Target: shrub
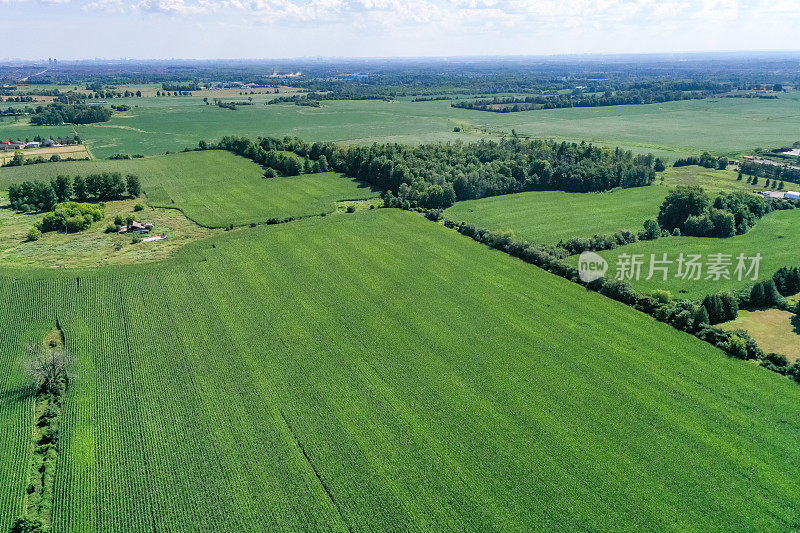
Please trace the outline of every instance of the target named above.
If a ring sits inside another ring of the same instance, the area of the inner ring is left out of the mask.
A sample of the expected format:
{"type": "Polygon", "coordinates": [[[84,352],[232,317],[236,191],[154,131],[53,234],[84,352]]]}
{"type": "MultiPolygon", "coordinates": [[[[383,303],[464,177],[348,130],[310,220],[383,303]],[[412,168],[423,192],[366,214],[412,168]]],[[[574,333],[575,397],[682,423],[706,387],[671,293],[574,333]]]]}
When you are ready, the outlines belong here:
{"type": "Polygon", "coordinates": [[[354,205],[349,205],[348,207],[347,205],[346,212],[349,213],[354,213],[356,209],[354,205]]]}
{"type": "Polygon", "coordinates": [[[136,204],[133,209],[136,212],[144,210],[144,206],[141,204],[136,204]]]}
{"type": "Polygon", "coordinates": [[[34,227],[30,228],[27,234],[27,240],[30,241],[37,241],[40,237],[41,239],[42,232],[38,228],[34,226],[34,227]]]}
{"type": "Polygon", "coordinates": [[[137,234],[132,235],[131,244],[137,244],[142,242],[142,238],[141,235],[137,234]]]}
{"type": "Polygon", "coordinates": [[[661,228],[655,220],[646,220],[644,223],[644,231],[642,235],[642,240],[653,240],[659,238],[661,234],[661,228]]]}
{"type": "Polygon", "coordinates": [[[45,215],[39,225],[39,230],[43,232],[54,231],[61,231],[69,233],[85,230],[89,228],[93,222],[101,220],[104,216],[104,211],[102,207],[90,204],[74,202],[66,202],[61,204],[57,204],[52,212],[45,215]]]}
{"type": "Polygon", "coordinates": [[[668,304],[673,300],[673,296],[670,291],[666,290],[659,289],[652,291],[650,296],[654,299],[661,304],[668,304]]]}
{"type": "Polygon", "coordinates": [[[434,221],[438,221],[442,219],[443,217],[443,211],[440,209],[431,209],[433,210],[429,210],[425,213],[425,217],[429,220],[434,221]]]}
{"type": "Polygon", "coordinates": [[[12,526],[11,533],[45,533],[49,530],[40,519],[24,516],[17,519],[12,526]]]}
{"type": "Polygon", "coordinates": [[[747,343],[745,339],[738,335],[735,334],[730,336],[728,340],[722,343],[719,347],[732,356],[742,359],[746,359],[748,354],[747,343]]]}

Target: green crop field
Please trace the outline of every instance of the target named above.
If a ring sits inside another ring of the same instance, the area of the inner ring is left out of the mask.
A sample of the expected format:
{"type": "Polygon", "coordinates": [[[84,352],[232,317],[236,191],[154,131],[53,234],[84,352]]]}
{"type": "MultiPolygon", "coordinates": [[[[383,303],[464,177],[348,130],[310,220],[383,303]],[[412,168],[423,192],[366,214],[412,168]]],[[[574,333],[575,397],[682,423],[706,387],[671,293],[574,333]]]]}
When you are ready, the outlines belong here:
{"type": "Polygon", "coordinates": [[[0,331],[0,529],[6,530],[22,508],[30,442],[32,399],[19,367],[25,341],[43,338],[58,322],[77,361],[77,378],[66,394],[54,488],[53,531],[284,531],[288,530],[517,531],[542,530],[789,531],[800,527],[800,389],[784,377],[728,357],[716,349],[615,302],[483,246],[410,212],[380,210],[245,229],[190,244],[175,258],[161,263],[69,272],[5,270],[0,275],[4,327],[0,331]]]}
{"type": "MultiPolygon", "coordinates": [[[[748,233],[730,238],[667,237],[652,241],[642,241],[612,250],[598,253],[609,262],[609,274],[613,275],[620,254],[641,254],[645,263],[642,269],[643,276],[638,280],[631,281],[632,286],[641,290],[668,289],[677,297],[701,299],[708,294],[738,289],[754,282],[738,281],[733,274],[736,266],[736,258],[740,253],[750,258],[760,253],[761,257],[758,279],[769,279],[782,266],[800,266],[800,232],[796,231],[800,223],[800,210],[771,212],[759,221],[748,233]],[[665,252],[667,259],[677,261],[679,254],[700,254],[705,262],[710,254],[728,254],[733,256],[733,265],[730,269],[731,279],[706,279],[708,272],[704,269],[699,281],[677,278],[677,264],[673,263],[667,280],[663,282],[663,277],[660,271],[650,280],[644,279],[648,272],[651,254],[655,254],[657,260],[661,260],[665,252]]],[[[577,255],[569,259],[577,266],[577,255]]]]}
{"type": "Polygon", "coordinates": [[[179,208],[191,219],[204,226],[213,227],[265,222],[269,218],[314,215],[332,211],[336,201],[368,198],[378,196],[378,191],[335,173],[326,173],[265,179],[260,167],[247,159],[220,151],[202,151],[126,160],[99,160],[40,164],[0,169],[0,188],[26,180],[49,180],[60,174],[73,176],[105,171],[139,175],[149,203],[154,206],[179,208]]]}
{"type": "MultiPolygon", "coordinates": [[[[781,147],[798,140],[797,120],[800,115],[800,94],[794,91],[774,100],[748,99],[709,99],[653,104],[546,110],[502,114],[451,108],[448,101],[412,102],[406,98],[394,102],[374,101],[325,101],[319,109],[290,104],[262,105],[271,95],[253,95],[254,106],[242,106],[235,111],[203,104],[201,97],[143,98],[115,99],[115,103],[135,106],[130,112],[115,116],[107,123],[75,126],[76,130],[98,157],[107,157],[117,152],[151,155],[195,146],[199,140],[218,139],[225,135],[242,135],[254,138],[259,135],[296,135],[312,141],[327,140],[351,143],[393,142],[416,143],[443,140],[473,140],[508,135],[513,130],[522,135],[578,141],[585,140],[609,146],[621,146],[641,152],[652,152],[670,159],[707,150],[732,155],[759,147],[781,147]]],[[[70,134],[71,127],[34,127],[0,121],[0,138],[70,134]]],[[[232,95],[231,100],[245,100],[232,95]]]]}
{"type": "Polygon", "coordinates": [[[459,202],[445,211],[445,217],[495,231],[511,230],[520,238],[533,242],[551,244],[574,237],[590,237],[594,235],[612,234],[619,230],[640,231],[645,220],[657,218],[660,206],[670,188],[679,185],[699,185],[712,195],[721,191],[742,190],[759,190],[745,181],[736,181],[737,173],[731,170],[723,171],[706,169],[696,166],[671,167],[659,175],[654,185],[603,193],[569,193],[558,191],[526,192],[459,202]]]}
{"type": "Polygon", "coordinates": [[[569,193],[558,191],[526,192],[459,202],[445,211],[445,217],[457,221],[462,221],[495,231],[511,230],[520,238],[532,242],[551,244],[574,237],[590,237],[596,234],[612,234],[619,230],[640,231],[646,219],[656,219],[659,207],[667,193],[666,187],[654,185],[605,193],[569,193]]]}

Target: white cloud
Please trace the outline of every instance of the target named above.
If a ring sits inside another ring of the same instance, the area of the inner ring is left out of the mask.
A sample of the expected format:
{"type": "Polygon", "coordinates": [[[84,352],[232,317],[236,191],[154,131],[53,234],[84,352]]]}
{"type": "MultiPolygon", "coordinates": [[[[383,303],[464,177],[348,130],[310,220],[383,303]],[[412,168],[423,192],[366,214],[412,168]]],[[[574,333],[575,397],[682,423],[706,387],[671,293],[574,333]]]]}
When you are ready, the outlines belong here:
{"type": "Polygon", "coordinates": [[[138,10],[147,12],[168,14],[181,15],[189,15],[206,13],[213,10],[215,5],[204,1],[193,3],[188,3],[183,0],[145,0],[134,7],[138,10]]]}
{"type": "MultiPolygon", "coordinates": [[[[135,12],[181,17],[223,16],[230,22],[239,17],[239,23],[248,25],[273,23],[295,27],[312,23],[317,27],[339,25],[361,31],[371,28],[401,29],[421,28],[434,33],[444,31],[465,35],[480,33],[509,31],[522,32],[525,36],[579,31],[636,32],[651,36],[659,30],[686,31],[689,25],[729,23],[733,20],[757,20],[764,23],[794,12],[796,0],[773,0],[769,4],[764,0],[445,0],[83,0],[83,9],[113,12],[135,12]]],[[[37,0],[43,2],[67,2],[71,0],[37,0]]],[[[26,0],[0,0],[1,3],[26,0]]]]}

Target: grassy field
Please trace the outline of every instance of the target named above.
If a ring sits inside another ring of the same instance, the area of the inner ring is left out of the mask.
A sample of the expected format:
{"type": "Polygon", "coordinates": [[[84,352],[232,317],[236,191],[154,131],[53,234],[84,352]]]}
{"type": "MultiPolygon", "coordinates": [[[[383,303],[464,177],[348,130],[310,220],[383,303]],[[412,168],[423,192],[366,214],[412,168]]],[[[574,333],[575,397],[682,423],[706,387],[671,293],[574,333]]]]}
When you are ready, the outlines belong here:
{"type": "Polygon", "coordinates": [[[445,217],[496,231],[511,230],[520,238],[533,242],[552,244],[574,237],[590,237],[595,234],[612,234],[619,230],[640,231],[645,220],[656,218],[659,206],[666,195],[667,188],[659,186],[650,186],[622,190],[609,193],[569,193],[557,191],[528,192],[460,202],[445,211],[445,217]]]}
{"type": "Polygon", "coordinates": [[[750,311],[740,310],[737,319],[732,321],[721,324],[717,327],[730,330],[741,329],[747,330],[765,352],[773,352],[782,354],[791,360],[800,360],[800,321],[797,314],[775,309],[750,311]]]}
{"type": "Polygon", "coordinates": [[[210,227],[264,223],[270,218],[313,215],[333,211],[337,201],[369,198],[379,195],[375,190],[335,173],[326,173],[268,179],[262,179],[263,172],[259,166],[244,158],[220,151],[180,153],[139,159],[52,163],[0,169],[0,188],[29,179],[49,180],[59,174],[82,175],[105,171],[139,175],[145,193],[151,206],[178,208],[188,217],[199,224],[210,227]]]}
{"type": "Polygon", "coordinates": [[[42,219],[42,214],[19,214],[9,208],[7,198],[0,197],[0,262],[5,265],[49,267],[54,268],[94,267],[103,265],[137,263],[157,261],[170,257],[185,244],[221,232],[201,227],[186,218],[179,210],[147,207],[139,212],[134,212],[133,207],[143,200],[124,200],[105,203],[105,220],[94,223],[88,230],[72,234],[53,232],[45,233],[38,241],[28,242],[26,238],[30,228],[42,219]],[[118,213],[124,217],[133,213],[141,222],[154,224],[153,235],[166,234],[166,240],[133,244],[130,236],[104,232],[118,213]]]}
{"type": "Polygon", "coordinates": [[[675,168],[671,167],[659,175],[654,185],[605,193],[568,193],[556,191],[527,192],[459,202],[445,211],[446,218],[465,222],[495,231],[511,230],[520,238],[533,242],[552,244],[574,237],[590,237],[596,234],[612,234],[619,230],[640,231],[646,219],[656,219],[661,204],[670,188],[679,185],[700,185],[712,195],[724,190],[758,190],[744,181],[736,181],[737,173],[731,170],[723,171],[705,169],[695,166],[675,168]]]}
{"type": "MultiPolygon", "coordinates": [[[[297,135],[308,140],[327,140],[351,143],[394,142],[410,143],[491,138],[516,133],[535,137],[593,141],[598,144],[624,147],[641,152],[652,152],[670,159],[707,150],[732,155],[759,147],[786,146],[798,140],[797,120],[800,115],[800,93],[792,92],[776,100],[744,99],[711,99],[643,105],[564,109],[500,114],[451,108],[448,101],[415,102],[405,99],[393,102],[373,101],[327,101],[319,108],[302,107],[291,104],[263,105],[272,95],[253,95],[254,105],[241,107],[235,111],[204,105],[201,96],[188,97],[115,99],[114,103],[134,106],[130,112],[115,116],[107,123],[75,127],[97,157],[107,157],[117,152],[151,155],[195,146],[199,140],[219,139],[224,135],[297,135]]],[[[71,133],[66,127],[42,128],[0,122],[0,138],[71,133]]]]}
{"type": "Polygon", "coordinates": [[[11,271],[0,276],[4,326],[0,331],[0,476],[0,528],[6,529],[23,504],[32,402],[18,366],[26,340],[43,338],[59,321],[68,348],[76,354],[78,379],[66,397],[53,512],[55,531],[277,531],[300,530],[507,531],[540,530],[778,531],[798,528],[800,388],[775,373],[726,357],[722,352],[617,303],[485,247],[407,211],[381,210],[241,230],[189,245],[176,258],[162,263],[69,273],[11,271]]]}
{"type": "MultiPolygon", "coordinates": [[[[630,281],[634,287],[644,291],[659,289],[668,289],[676,296],[699,299],[708,294],[741,288],[752,281],[738,281],[733,274],[736,264],[735,257],[742,253],[749,257],[762,254],[759,271],[759,279],[769,279],[782,266],[800,266],[800,258],[796,252],[800,247],[800,210],[772,212],[763,218],[746,234],[725,239],[689,237],[669,237],[651,241],[643,241],[600,253],[609,262],[609,275],[614,275],[619,254],[642,254],[645,264],[642,268],[643,275],[639,281],[630,281]],[[667,281],[663,281],[660,271],[649,281],[644,279],[648,272],[651,254],[660,260],[665,252],[669,260],[677,261],[679,254],[700,254],[705,262],[709,254],[733,254],[733,265],[730,269],[732,279],[706,280],[707,270],[703,270],[701,281],[687,280],[674,277],[677,272],[677,264],[672,264],[667,281]]],[[[577,256],[569,259],[577,266],[577,256]]]]}

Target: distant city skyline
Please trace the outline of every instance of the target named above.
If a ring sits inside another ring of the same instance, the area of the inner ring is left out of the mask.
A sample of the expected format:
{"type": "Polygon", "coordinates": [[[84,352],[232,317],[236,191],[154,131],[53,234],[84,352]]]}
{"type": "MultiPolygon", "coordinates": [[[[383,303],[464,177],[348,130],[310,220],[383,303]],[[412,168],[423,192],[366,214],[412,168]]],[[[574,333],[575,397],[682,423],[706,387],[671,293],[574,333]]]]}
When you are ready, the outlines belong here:
{"type": "Polygon", "coordinates": [[[192,58],[401,57],[452,56],[651,53],[733,50],[797,50],[797,2],[788,0],[763,1],[707,0],[409,0],[0,0],[6,16],[0,21],[0,33],[8,45],[0,55],[4,59],[38,59],[145,58],[149,59],[192,58]]]}

